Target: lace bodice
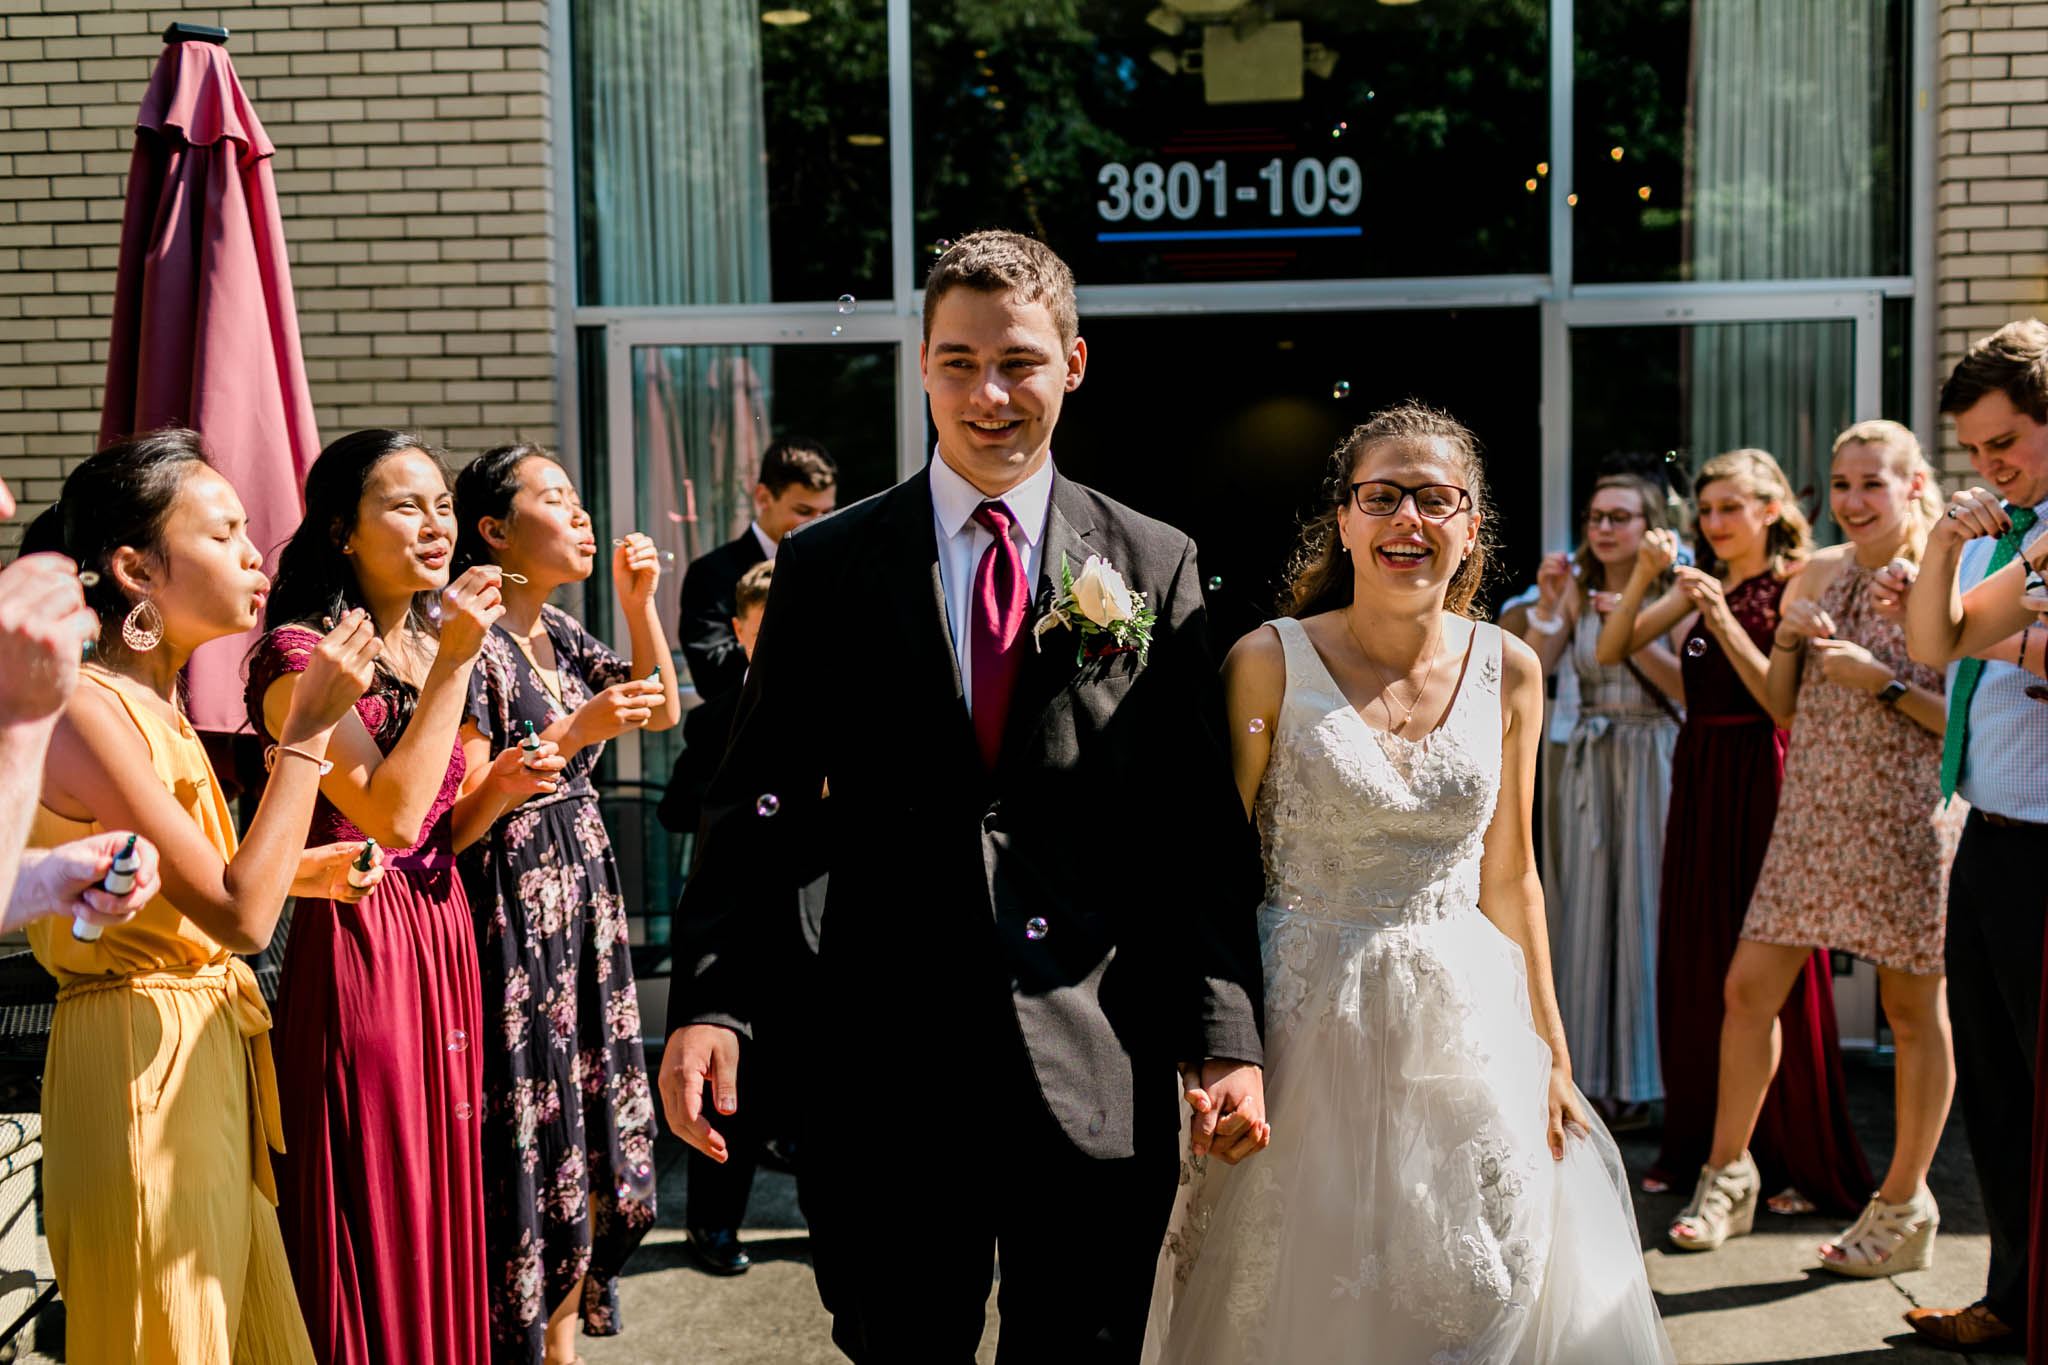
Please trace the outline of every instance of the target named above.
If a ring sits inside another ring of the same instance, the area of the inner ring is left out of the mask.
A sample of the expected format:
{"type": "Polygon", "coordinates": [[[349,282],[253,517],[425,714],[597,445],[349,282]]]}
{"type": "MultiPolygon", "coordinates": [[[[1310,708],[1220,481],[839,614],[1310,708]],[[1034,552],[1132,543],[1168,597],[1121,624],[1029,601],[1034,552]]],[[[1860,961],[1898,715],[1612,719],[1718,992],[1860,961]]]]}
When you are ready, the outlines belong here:
{"type": "Polygon", "coordinates": [[[1317,919],[1392,927],[1435,920],[1477,906],[1483,837],[1496,805],[1502,768],[1501,633],[1491,624],[1477,623],[1465,672],[1443,724],[1426,738],[1413,742],[1372,729],[1346,699],[1298,621],[1283,617],[1270,624],[1283,642],[1287,682],[1266,771],[1255,806],[1270,904],[1317,919]]]}

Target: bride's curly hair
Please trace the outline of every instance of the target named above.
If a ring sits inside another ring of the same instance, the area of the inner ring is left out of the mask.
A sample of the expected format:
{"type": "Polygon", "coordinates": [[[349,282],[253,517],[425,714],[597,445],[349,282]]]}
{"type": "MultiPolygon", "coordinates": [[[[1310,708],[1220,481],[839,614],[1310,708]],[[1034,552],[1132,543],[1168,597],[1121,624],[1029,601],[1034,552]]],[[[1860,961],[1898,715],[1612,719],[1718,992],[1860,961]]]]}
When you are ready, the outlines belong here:
{"type": "Polygon", "coordinates": [[[1434,445],[1455,466],[1470,496],[1477,532],[1471,551],[1449,581],[1446,609],[1479,620],[1486,616],[1476,603],[1496,545],[1492,529],[1494,513],[1479,444],[1473,433],[1449,413],[1412,400],[1379,411],[1347,435],[1334,450],[1320,495],[1319,510],[1304,523],[1301,540],[1291,560],[1280,604],[1281,614],[1301,618],[1350,605],[1355,593],[1355,570],[1337,535],[1340,512],[1349,498],[1353,473],[1369,451],[1384,443],[1434,445]]]}

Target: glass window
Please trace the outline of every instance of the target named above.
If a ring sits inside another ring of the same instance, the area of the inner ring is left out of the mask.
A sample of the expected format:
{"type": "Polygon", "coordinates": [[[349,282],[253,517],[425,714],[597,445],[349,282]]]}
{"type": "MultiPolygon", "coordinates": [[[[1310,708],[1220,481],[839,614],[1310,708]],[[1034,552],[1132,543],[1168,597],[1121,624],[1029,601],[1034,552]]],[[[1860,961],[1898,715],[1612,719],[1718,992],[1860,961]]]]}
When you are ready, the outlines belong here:
{"type": "Polygon", "coordinates": [[[913,0],[916,224],[924,252],[975,227],[999,225],[1041,236],[1063,254],[1084,284],[1527,273],[1546,270],[1547,79],[1546,6],[1539,0],[1434,0],[1422,6],[1295,0],[1253,7],[1217,0],[913,0]]]}
{"type": "Polygon", "coordinates": [[[806,0],[803,8],[765,8],[749,0],[572,0],[579,302],[590,305],[681,306],[884,296],[888,291],[889,173],[885,0],[806,0]]]}
{"type": "Polygon", "coordinates": [[[1830,321],[1582,328],[1571,334],[1574,512],[1582,505],[1598,475],[1617,465],[1643,472],[1668,467],[1674,487],[1689,498],[1693,472],[1717,453],[1744,447],[1762,448],[1776,457],[1823,542],[1838,539],[1827,513],[1827,467],[1835,434],[1855,421],[1854,322],[1830,321]]]}
{"type": "Polygon", "coordinates": [[[1535,562],[1539,544],[1538,328],[1534,308],[1455,311],[1389,311],[1081,319],[1091,356],[1084,384],[1067,400],[1053,448],[1059,471],[1192,535],[1199,548],[1216,641],[1222,647],[1272,616],[1303,515],[1314,510],[1330,455],[1346,434],[1378,408],[1413,397],[1446,409],[1472,428],[1484,445],[1506,563],[1535,562]],[[1227,354],[1229,383],[1206,382],[1196,403],[1176,383],[1183,368],[1227,354]],[[1478,348],[1485,363],[1467,361],[1478,348]]]}
{"type": "Polygon", "coordinates": [[[1579,282],[1833,278],[1907,273],[1904,210],[1910,144],[1903,88],[1910,6],[1902,0],[1577,0],[1574,273],[1579,282]]]}

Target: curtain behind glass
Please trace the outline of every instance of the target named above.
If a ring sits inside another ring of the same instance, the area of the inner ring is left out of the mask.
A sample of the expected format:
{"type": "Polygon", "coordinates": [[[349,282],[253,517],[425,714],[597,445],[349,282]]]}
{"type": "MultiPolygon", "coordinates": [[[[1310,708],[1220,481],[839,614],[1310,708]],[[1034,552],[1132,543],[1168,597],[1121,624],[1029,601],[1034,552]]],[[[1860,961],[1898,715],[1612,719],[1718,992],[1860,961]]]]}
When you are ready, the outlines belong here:
{"type": "MultiPolygon", "coordinates": [[[[1691,277],[1701,281],[1854,277],[1875,269],[1875,237],[1871,149],[1883,130],[1886,29],[1884,0],[1695,0],[1691,277]]],[[[1856,419],[1880,414],[1854,412],[1854,331],[1850,324],[1785,323],[1696,328],[1693,334],[1691,425],[1698,460],[1728,449],[1757,445],[1777,455],[1795,489],[1822,489],[1834,431],[1856,419]]]]}

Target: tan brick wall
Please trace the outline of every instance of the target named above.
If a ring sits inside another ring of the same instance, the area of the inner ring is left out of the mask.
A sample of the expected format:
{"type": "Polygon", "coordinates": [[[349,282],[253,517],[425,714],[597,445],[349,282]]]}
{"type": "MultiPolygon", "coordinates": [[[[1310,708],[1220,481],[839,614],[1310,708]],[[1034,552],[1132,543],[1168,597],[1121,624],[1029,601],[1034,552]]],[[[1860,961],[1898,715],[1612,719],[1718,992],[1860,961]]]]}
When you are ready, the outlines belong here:
{"type": "MultiPolygon", "coordinates": [[[[164,9],[129,0],[0,0],[0,470],[29,511],[50,499],[64,472],[91,451],[98,428],[116,260],[135,114],[162,46],[159,35],[174,18],[229,27],[232,59],[277,151],[274,164],[313,399],[323,440],[366,426],[416,427],[459,457],[508,437],[556,441],[548,5],[542,0],[464,0],[454,3],[364,4],[289,0],[246,8],[164,9]]],[[[25,517],[0,530],[0,548],[14,545],[25,517]]]]}
{"type": "MultiPolygon", "coordinates": [[[[1944,377],[1972,340],[2019,316],[2048,316],[2048,3],[2017,3],[2013,0],[1943,0],[1940,12],[1941,67],[1938,163],[1938,378],[1944,377]]],[[[1942,465],[1947,472],[1963,475],[1969,468],[1944,424],[1942,465]]]]}

